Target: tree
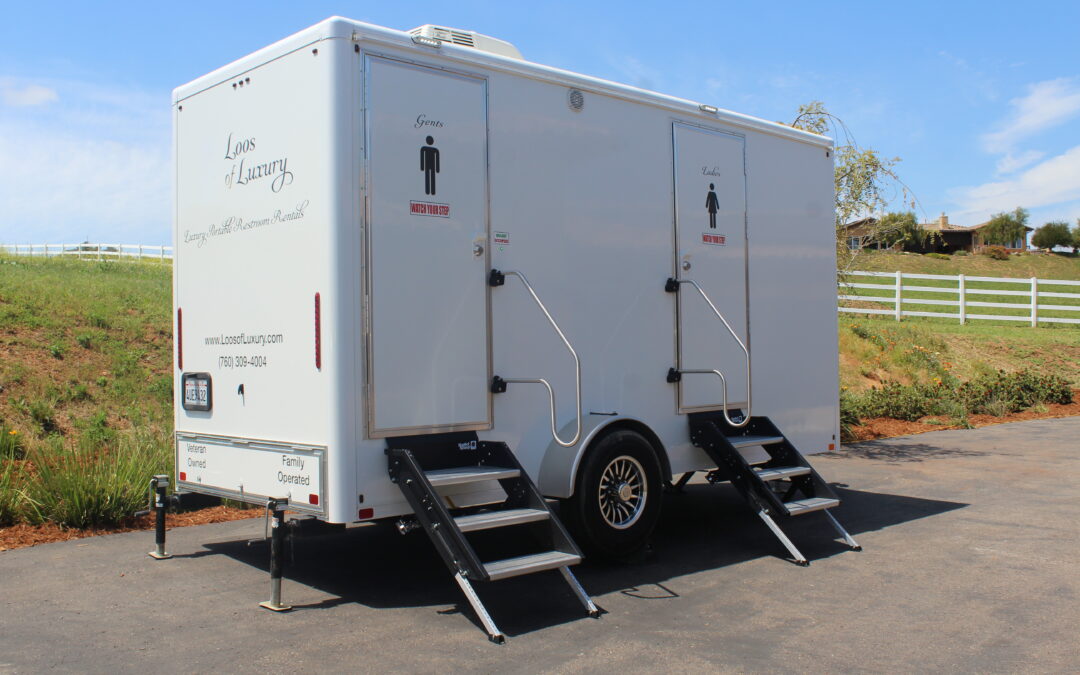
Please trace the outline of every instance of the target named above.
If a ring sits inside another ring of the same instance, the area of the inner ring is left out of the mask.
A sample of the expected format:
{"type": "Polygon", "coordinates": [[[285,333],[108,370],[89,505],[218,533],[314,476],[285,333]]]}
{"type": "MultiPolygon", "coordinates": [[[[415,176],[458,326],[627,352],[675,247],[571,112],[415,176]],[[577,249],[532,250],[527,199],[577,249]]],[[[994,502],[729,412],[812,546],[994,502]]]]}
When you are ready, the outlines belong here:
{"type": "MultiPolygon", "coordinates": [[[[882,157],[876,150],[860,148],[842,120],[828,112],[821,101],[813,101],[799,107],[797,116],[789,126],[820,135],[839,132],[842,138],[834,148],[835,219],[837,260],[841,270],[849,269],[858,254],[858,250],[851,250],[847,245],[846,224],[854,219],[883,211],[898,192],[902,193],[904,202],[914,206],[915,200],[894,169],[900,159],[882,157]]],[[[868,231],[867,239],[881,241],[882,226],[881,220],[868,231]]]]}
{"type": "Polygon", "coordinates": [[[1000,245],[1008,247],[1014,242],[1023,239],[1026,233],[1026,226],[1029,215],[1026,209],[1018,207],[1012,212],[1006,212],[995,214],[981,230],[981,236],[986,243],[1000,245]]]}
{"type": "Polygon", "coordinates": [[[1050,250],[1057,246],[1068,247],[1073,247],[1074,235],[1070,231],[1068,223],[1064,221],[1053,221],[1045,224],[1037,229],[1034,233],[1031,240],[1031,244],[1036,247],[1042,249],[1050,250]]]}
{"type": "Polygon", "coordinates": [[[877,239],[884,245],[890,247],[896,246],[919,248],[930,239],[931,234],[918,223],[914,211],[906,212],[891,212],[882,217],[875,228],[877,239]]]}
{"type": "Polygon", "coordinates": [[[1080,217],[1077,220],[1077,226],[1073,229],[1072,234],[1073,240],[1071,244],[1073,249],[1073,253],[1077,253],[1080,248],[1080,217]]]}

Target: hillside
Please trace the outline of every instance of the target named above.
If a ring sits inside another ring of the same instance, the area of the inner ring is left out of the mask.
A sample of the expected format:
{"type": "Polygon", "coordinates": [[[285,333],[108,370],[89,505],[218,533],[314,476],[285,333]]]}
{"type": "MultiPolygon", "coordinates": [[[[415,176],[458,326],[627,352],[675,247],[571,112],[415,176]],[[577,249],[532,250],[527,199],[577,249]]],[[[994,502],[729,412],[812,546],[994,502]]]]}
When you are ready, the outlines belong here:
{"type": "MultiPolygon", "coordinates": [[[[14,522],[87,528],[116,526],[145,504],[148,476],[171,471],[172,401],[171,270],[170,264],[28,259],[0,255],[0,527],[14,522]]],[[[841,376],[846,406],[858,392],[869,392],[889,382],[916,386],[965,381],[996,374],[999,369],[1061,375],[1074,387],[1080,386],[1080,329],[1056,330],[1019,326],[961,325],[949,322],[902,322],[844,315],[840,316],[841,376]]],[[[909,256],[881,256],[880,264],[895,269],[894,259],[908,264],[909,256]]],[[[912,259],[910,264],[937,265],[951,261],[912,259]]],[[[1019,273],[1054,276],[1055,272],[1025,268],[1019,273]]],[[[1053,265],[1076,264],[1065,258],[1053,265]]]]}
{"type": "Polygon", "coordinates": [[[851,268],[864,271],[891,272],[899,271],[909,273],[951,275],[961,274],[988,277],[1027,278],[1034,276],[1041,279],[1080,280],[1080,256],[1072,255],[1033,253],[1010,255],[1008,260],[996,260],[984,255],[951,256],[946,260],[929,257],[925,255],[887,251],[863,250],[857,257],[851,268]]]}
{"type": "Polygon", "coordinates": [[[172,426],[171,265],[151,263],[105,263],[64,260],[41,260],[0,256],[0,473],[0,525],[13,521],[56,522],[79,527],[115,524],[145,504],[147,477],[169,465],[172,426]]]}

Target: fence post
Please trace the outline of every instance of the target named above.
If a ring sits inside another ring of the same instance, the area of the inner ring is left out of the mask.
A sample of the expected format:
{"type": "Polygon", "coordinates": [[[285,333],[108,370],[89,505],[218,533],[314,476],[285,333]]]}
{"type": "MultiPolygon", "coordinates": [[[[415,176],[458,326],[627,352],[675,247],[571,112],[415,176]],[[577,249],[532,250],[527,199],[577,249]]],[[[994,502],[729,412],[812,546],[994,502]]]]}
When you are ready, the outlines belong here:
{"type": "Polygon", "coordinates": [[[895,276],[896,277],[895,284],[895,316],[897,322],[901,321],[902,315],[902,271],[896,271],[895,276]]]}
{"type": "Polygon", "coordinates": [[[141,261],[143,257],[143,245],[139,244],[141,245],[138,245],[138,255],[137,259],[141,262],[141,261]]]}
{"type": "Polygon", "coordinates": [[[1036,277],[1030,278],[1031,284],[1031,327],[1037,327],[1038,323],[1038,281],[1036,277]]]}
{"type": "Polygon", "coordinates": [[[958,293],[959,297],[959,306],[960,324],[962,325],[966,324],[966,292],[965,275],[960,273],[958,277],[959,283],[958,293]]]}
{"type": "Polygon", "coordinates": [[[164,249],[165,249],[165,245],[161,245],[160,247],[160,251],[159,260],[163,262],[165,258],[165,254],[164,249]]]}

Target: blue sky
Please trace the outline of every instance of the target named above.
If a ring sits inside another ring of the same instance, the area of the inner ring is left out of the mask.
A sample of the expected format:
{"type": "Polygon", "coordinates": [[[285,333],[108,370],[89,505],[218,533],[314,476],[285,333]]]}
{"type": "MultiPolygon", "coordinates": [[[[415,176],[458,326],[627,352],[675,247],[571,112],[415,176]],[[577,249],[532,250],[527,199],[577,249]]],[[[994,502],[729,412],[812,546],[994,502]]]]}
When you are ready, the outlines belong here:
{"type": "Polygon", "coordinates": [[[175,87],[333,14],[401,29],[433,23],[474,30],[513,42],[529,60],[672,94],[772,120],[791,121],[800,103],[818,99],[848,124],[859,144],[902,159],[898,171],[920,200],[923,218],[946,211],[954,223],[972,226],[992,213],[1024,206],[1032,212],[1032,225],[1080,217],[1080,50],[1076,42],[1079,2],[917,2],[894,3],[598,2],[591,3],[379,2],[244,2],[127,3],[41,2],[5,3],[0,34],[0,243],[57,243],[83,240],[151,244],[170,243],[170,91],[175,87]]]}

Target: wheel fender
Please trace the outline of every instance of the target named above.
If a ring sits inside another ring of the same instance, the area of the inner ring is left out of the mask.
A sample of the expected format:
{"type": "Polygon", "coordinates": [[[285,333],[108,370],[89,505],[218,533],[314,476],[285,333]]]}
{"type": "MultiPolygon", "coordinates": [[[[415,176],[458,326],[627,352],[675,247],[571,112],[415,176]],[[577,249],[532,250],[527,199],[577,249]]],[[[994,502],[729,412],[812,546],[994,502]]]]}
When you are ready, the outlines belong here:
{"type": "Polygon", "coordinates": [[[613,426],[635,430],[646,430],[646,437],[655,445],[665,479],[670,479],[670,469],[665,452],[654,432],[642,420],[627,416],[605,416],[598,418],[587,419],[583,422],[582,437],[574,447],[562,447],[552,440],[545,451],[538,478],[538,487],[541,493],[549,497],[568,498],[573,495],[577,472],[586,451],[594,441],[613,426]]]}

